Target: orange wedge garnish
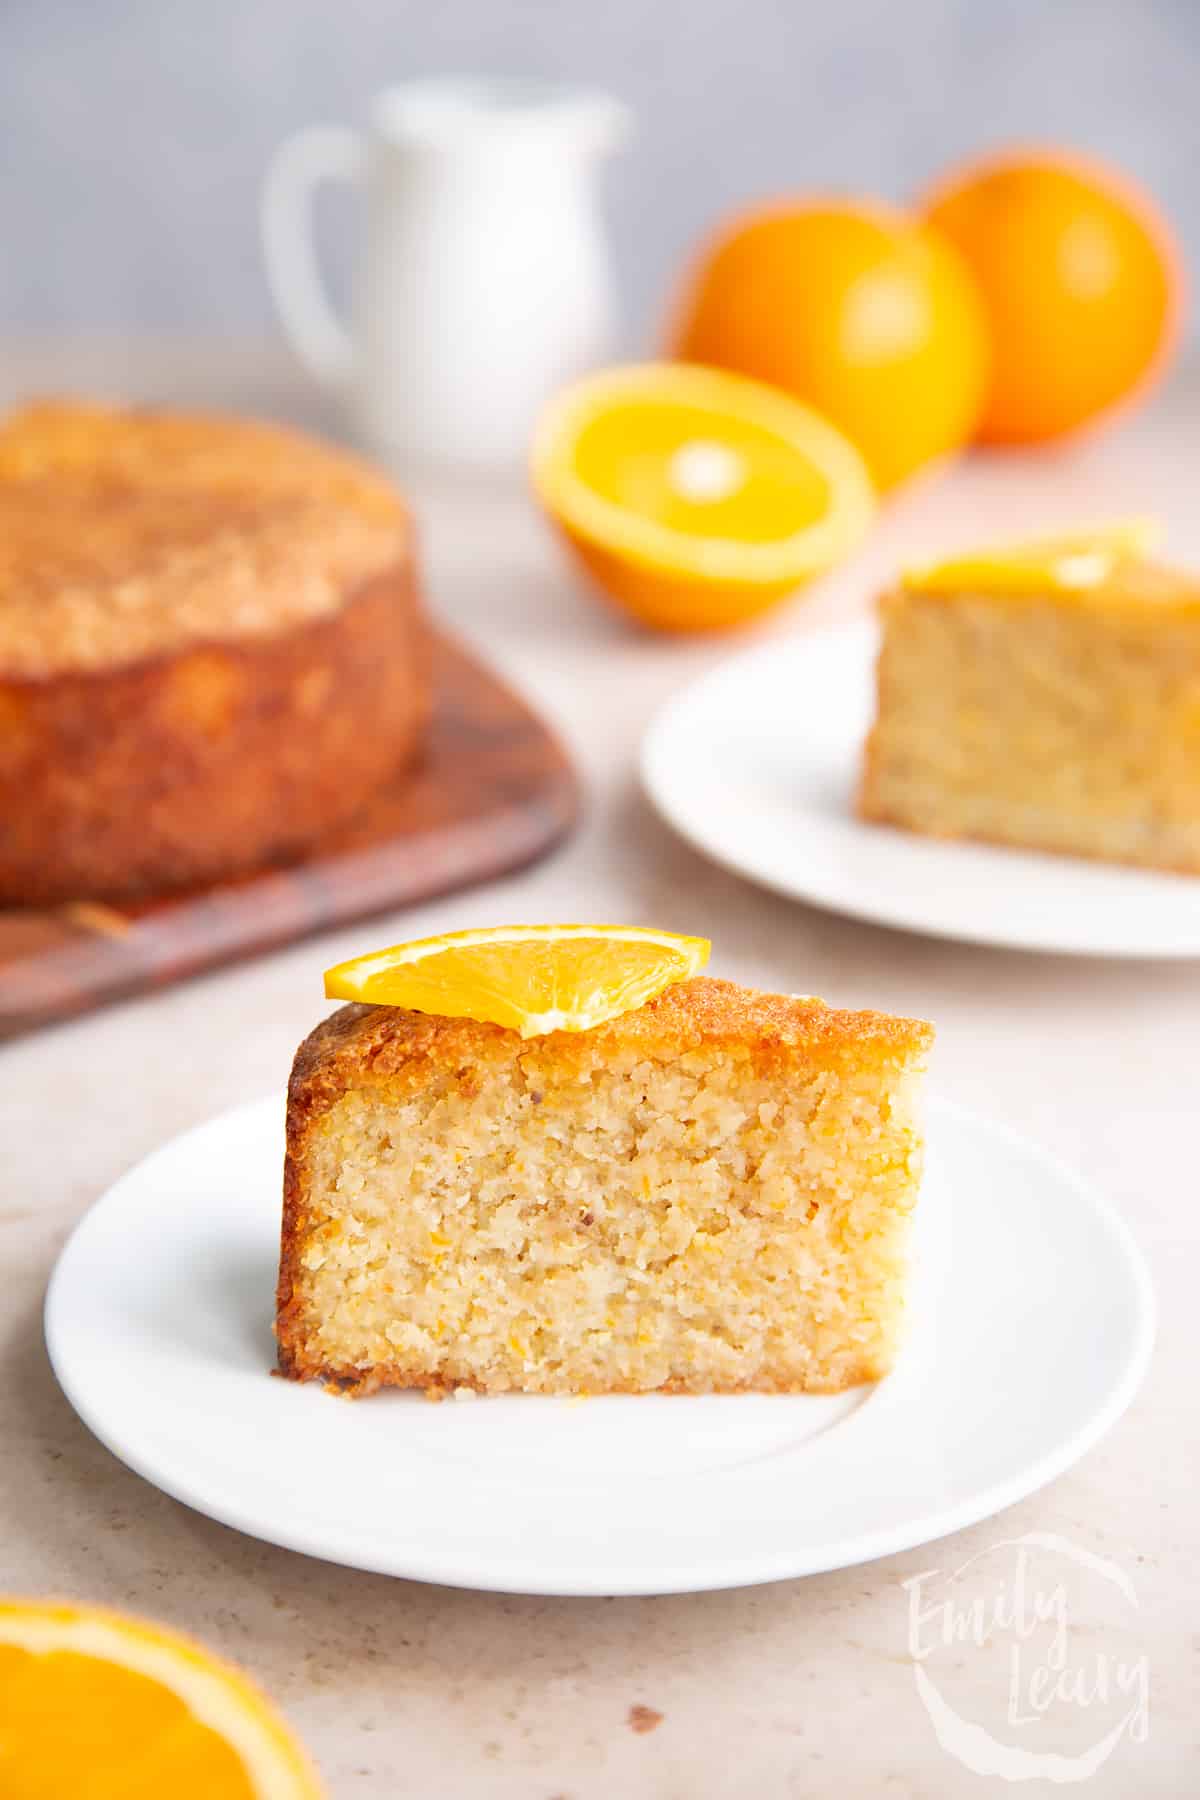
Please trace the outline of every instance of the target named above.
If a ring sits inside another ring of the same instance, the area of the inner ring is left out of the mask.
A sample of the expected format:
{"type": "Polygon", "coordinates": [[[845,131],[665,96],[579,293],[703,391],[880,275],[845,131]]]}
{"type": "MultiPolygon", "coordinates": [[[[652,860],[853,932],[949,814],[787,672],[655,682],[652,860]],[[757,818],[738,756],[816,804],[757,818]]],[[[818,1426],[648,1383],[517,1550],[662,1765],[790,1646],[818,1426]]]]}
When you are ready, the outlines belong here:
{"type": "Polygon", "coordinates": [[[1079,593],[1103,584],[1121,564],[1147,555],[1161,535],[1155,520],[1139,518],[1117,521],[1017,543],[973,550],[936,563],[903,571],[902,586],[921,593],[962,593],[974,588],[993,594],[1079,593]]]}
{"type": "Polygon", "coordinates": [[[643,1004],[667,986],[696,974],[709,959],[708,940],[636,927],[570,924],[503,927],[459,932],[386,948],[343,963],[325,973],[326,997],[492,1022],[530,1037],[558,1030],[583,1031],[643,1004]]]}

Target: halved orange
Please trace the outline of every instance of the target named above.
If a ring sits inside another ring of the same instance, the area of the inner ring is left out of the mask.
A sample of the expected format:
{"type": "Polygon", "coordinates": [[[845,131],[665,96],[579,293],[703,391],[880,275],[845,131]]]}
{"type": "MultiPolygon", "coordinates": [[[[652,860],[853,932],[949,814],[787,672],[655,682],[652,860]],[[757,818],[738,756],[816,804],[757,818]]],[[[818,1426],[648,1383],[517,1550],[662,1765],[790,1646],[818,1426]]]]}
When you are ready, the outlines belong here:
{"type": "Polygon", "coordinates": [[[580,1032],[642,1005],[667,986],[696,974],[707,962],[711,946],[706,939],[629,926],[567,924],[502,927],[463,931],[394,946],[344,962],[325,973],[325,993],[331,998],[402,1007],[436,1015],[470,1018],[509,1027],[527,1038],[559,1030],[580,1032]]]}
{"type": "Polygon", "coordinates": [[[547,406],[537,427],[532,454],[533,485],[548,514],[601,592],[644,623],[667,630],[709,629],[741,624],[834,564],[859,542],[873,514],[873,494],[865,462],[847,439],[819,414],[773,387],[722,371],[681,364],[656,363],[603,370],[567,388],[547,406]]]}
{"type": "Polygon", "coordinates": [[[1146,518],[1134,518],[1085,527],[1047,537],[964,552],[934,564],[904,570],[901,577],[903,586],[925,593],[960,593],[975,587],[991,593],[1012,594],[1085,591],[1103,584],[1120,564],[1149,553],[1161,535],[1156,521],[1146,518]]]}
{"type": "Polygon", "coordinates": [[[96,1607],[46,1601],[0,1600],[0,1793],[8,1800],[59,1800],[75,1795],[95,1800],[319,1800],[322,1790],[304,1753],[266,1698],[240,1673],[188,1639],[146,1621],[96,1607]]]}

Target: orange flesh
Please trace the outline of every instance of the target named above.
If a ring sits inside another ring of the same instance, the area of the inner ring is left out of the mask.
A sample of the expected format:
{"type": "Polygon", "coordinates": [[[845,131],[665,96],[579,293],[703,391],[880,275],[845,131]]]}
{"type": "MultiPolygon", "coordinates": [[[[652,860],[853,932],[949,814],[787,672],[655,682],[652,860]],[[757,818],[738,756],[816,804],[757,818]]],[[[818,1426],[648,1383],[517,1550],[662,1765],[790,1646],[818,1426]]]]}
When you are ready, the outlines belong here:
{"type": "Polygon", "coordinates": [[[602,498],[686,535],[758,543],[789,539],[825,516],[830,500],[828,480],[800,451],[757,423],[674,402],[659,407],[644,398],[627,407],[615,407],[586,423],[575,446],[578,473],[602,498]],[[740,463],[740,478],[728,493],[712,498],[693,498],[683,491],[672,467],[676,456],[693,445],[719,445],[740,463]]]}
{"type": "Polygon", "coordinates": [[[176,1694],[156,1680],[101,1659],[67,1651],[39,1653],[0,1643],[0,1793],[9,1800],[145,1800],[168,1795],[170,1800],[255,1800],[255,1791],[237,1754],[219,1734],[197,1721],[176,1694]]]}

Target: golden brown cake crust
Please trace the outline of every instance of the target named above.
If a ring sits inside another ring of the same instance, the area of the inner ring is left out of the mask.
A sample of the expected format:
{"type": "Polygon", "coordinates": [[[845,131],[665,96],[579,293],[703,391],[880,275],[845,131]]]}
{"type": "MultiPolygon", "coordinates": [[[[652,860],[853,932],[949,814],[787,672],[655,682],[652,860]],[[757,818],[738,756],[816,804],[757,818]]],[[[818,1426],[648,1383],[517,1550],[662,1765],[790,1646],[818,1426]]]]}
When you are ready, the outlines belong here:
{"type": "Polygon", "coordinates": [[[75,674],[45,681],[0,682],[0,903],[47,904],[88,897],[136,898],[215,882],[261,866],[295,860],[356,814],[372,791],[414,756],[426,718],[426,637],[418,614],[411,571],[406,566],[377,577],[334,618],[321,618],[263,643],[215,645],[101,674],[75,674]]]}
{"type": "MultiPolygon", "coordinates": [[[[686,1055],[689,1049],[722,1049],[745,1057],[748,1074],[774,1075],[793,1068],[806,1049],[820,1065],[871,1070],[919,1065],[934,1040],[934,1028],[926,1022],[872,1012],[834,1009],[815,999],[756,992],[724,980],[700,977],[671,986],[643,1007],[584,1033],[559,1032],[526,1041],[506,1028],[466,1019],[424,1015],[398,1008],[345,1005],[321,1023],[297,1050],[288,1090],[280,1269],[277,1292],[276,1329],[280,1370],[293,1379],[321,1379],[357,1395],[385,1386],[422,1387],[435,1397],[449,1385],[471,1386],[466,1378],[450,1383],[398,1362],[369,1368],[334,1367],[310,1354],[300,1293],[301,1255],[308,1228],[306,1192],[308,1145],[324,1114],[349,1090],[380,1086],[397,1103],[439,1074],[450,1076],[465,1098],[478,1091],[485,1067],[536,1055],[543,1069],[547,1058],[563,1073],[605,1065],[615,1054],[686,1055]]],[[[687,1391],[689,1383],[676,1379],[661,1391],[687,1391]]],[[[869,1379],[873,1371],[864,1365],[855,1378],[869,1379]]]]}
{"type": "Polygon", "coordinates": [[[260,638],[338,611],[367,578],[407,560],[412,532],[403,503],[384,477],[357,458],[293,432],[246,420],[42,402],[22,409],[0,426],[0,675],[34,679],[68,671],[107,670],[193,645],[260,638]]]}
{"type": "Polygon", "coordinates": [[[832,1008],[817,998],[760,992],[723,979],[701,976],[668,987],[646,1005],[585,1032],[558,1032],[529,1041],[501,1026],[389,1007],[352,1004],[341,1007],[313,1030],[296,1052],[289,1091],[290,1103],[317,1112],[351,1086],[386,1082],[394,1092],[422,1081],[429,1067],[457,1070],[495,1058],[509,1061],[531,1047],[552,1044],[555,1057],[565,1063],[600,1063],[617,1045],[654,1054],[665,1046],[743,1047],[758,1068],[785,1067],[798,1047],[808,1045],[829,1058],[852,1053],[856,1061],[885,1060],[930,1047],[934,1028],[925,1022],[876,1012],[832,1008]]]}
{"type": "Polygon", "coordinates": [[[359,812],[372,791],[413,756],[428,712],[427,640],[413,573],[411,531],[403,504],[384,479],[355,459],[290,433],[251,423],[46,403],[23,411],[0,430],[0,904],[47,904],[83,898],[136,898],[221,880],[303,855],[359,812]]]}

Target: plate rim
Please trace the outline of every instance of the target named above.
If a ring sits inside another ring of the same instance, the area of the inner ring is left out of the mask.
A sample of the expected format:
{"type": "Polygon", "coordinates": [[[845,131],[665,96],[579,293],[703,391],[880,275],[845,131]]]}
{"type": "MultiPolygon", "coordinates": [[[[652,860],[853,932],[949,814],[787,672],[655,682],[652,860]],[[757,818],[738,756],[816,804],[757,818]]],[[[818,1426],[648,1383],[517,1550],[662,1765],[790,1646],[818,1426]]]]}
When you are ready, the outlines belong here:
{"type": "Polygon", "coordinates": [[[267,1526],[252,1509],[200,1500],[186,1483],[163,1471],[79,1392],[62,1341],[69,1331],[61,1316],[74,1248],[98,1209],[164,1153],[181,1149],[192,1139],[256,1112],[281,1118],[281,1096],[272,1095],[234,1105],[166,1139],[118,1176],[81,1215],[58,1254],[47,1285],[43,1309],[44,1343],[55,1378],[79,1420],[115,1458],[139,1477],[187,1508],[256,1540],[329,1563],[392,1577],[475,1591],[567,1598],[668,1595],[755,1586],[848,1568],[933,1543],[994,1516],[1046,1486],[1084,1457],[1121,1418],[1143,1383],[1154,1351],[1158,1311],[1148,1264],[1125,1218],[1106,1195],[1056,1154],[1011,1126],[935,1093],[927,1097],[927,1114],[941,1114],[1038,1161],[1045,1172],[1084,1200],[1098,1229],[1107,1233],[1130,1285],[1134,1333],[1122,1372],[1100,1403],[1054,1448],[1015,1473],[952,1504],[841,1540],[824,1541],[815,1555],[797,1548],[656,1567],[652,1576],[644,1567],[607,1567],[602,1577],[586,1567],[540,1580],[531,1562],[485,1555],[485,1565],[428,1547],[414,1555],[364,1552],[351,1545],[352,1525],[316,1533],[282,1519],[267,1526]]]}
{"type": "MultiPolygon", "coordinates": [[[[1200,878],[1086,858],[1053,857],[1050,853],[963,839],[962,847],[1005,857],[1015,852],[1029,859],[1102,868],[1109,876],[1195,882],[1198,919],[1194,941],[1183,946],[1176,942],[1108,940],[1083,944],[1063,937],[1011,936],[975,926],[968,915],[953,926],[928,919],[903,906],[878,906],[867,896],[834,894],[767,873],[722,847],[695,825],[689,811],[675,801],[676,784],[663,774],[667,750],[679,721],[709,686],[720,686],[732,675],[786,655],[799,657],[803,647],[815,644],[834,649],[861,640],[864,652],[873,654],[878,642],[878,624],[869,614],[859,612],[845,618],[813,624],[788,637],[763,640],[715,663],[661,703],[644,729],[637,754],[637,772],[640,789],[658,815],[685,843],[712,863],[761,888],[827,913],[934,941],[951,942],[1027,955],[1139,962],[1192,961],[1200,958],[1200,878]]],[[[929,840],[945,849],[955,840],[929,840]]]]}

